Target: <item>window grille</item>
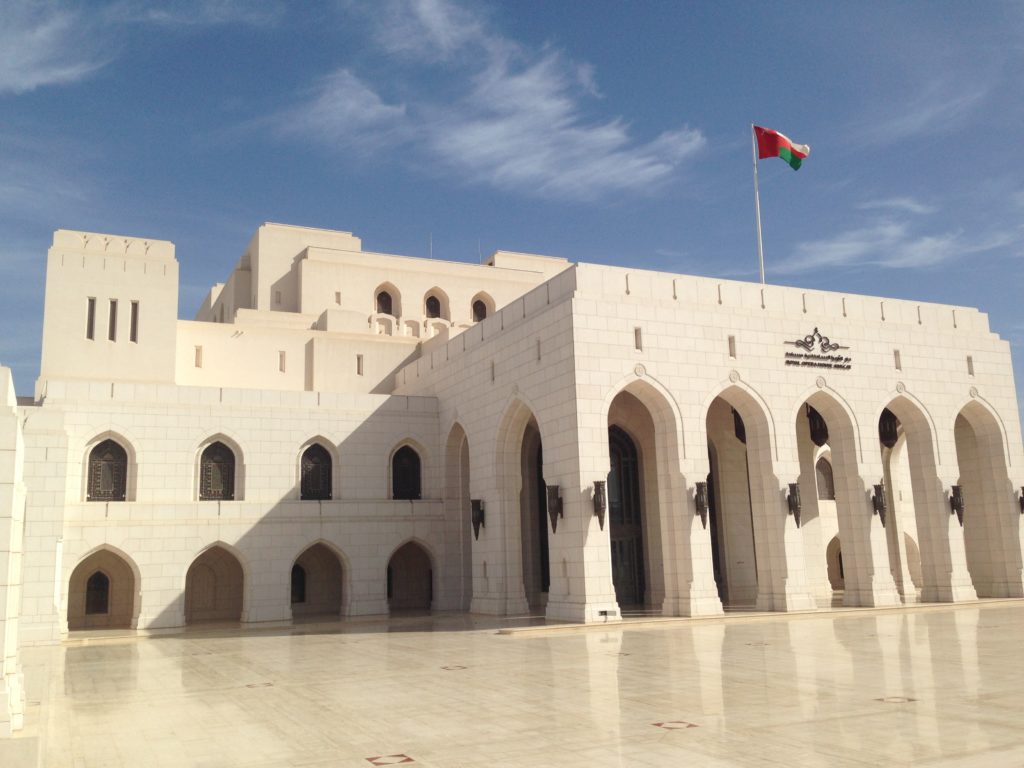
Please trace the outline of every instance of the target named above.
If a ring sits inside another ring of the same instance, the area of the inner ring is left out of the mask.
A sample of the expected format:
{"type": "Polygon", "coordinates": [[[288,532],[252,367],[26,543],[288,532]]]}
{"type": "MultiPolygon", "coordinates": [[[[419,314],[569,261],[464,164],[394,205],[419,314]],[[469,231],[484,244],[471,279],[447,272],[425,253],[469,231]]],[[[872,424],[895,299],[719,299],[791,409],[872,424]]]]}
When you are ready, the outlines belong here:
{"type": "Polygon", "coordinates": [[[108,439],[94,447],[89,456],[87,492],[87,501],[124,501],[126,497],[127,452],[116,441],[108,439]]]}
{"type": "Polygon", "coordinates": [[[200,500],[234,500],[235,458],[234,453],[227,446],[220,442],[214,442],[203,451],[200,462],[200,500]]]}
{"type": "Polygon", "coordinates": [[[313,444],[302,454],[301,466],[300,500],[328,500],[332,498],[332,460],[328,451],[322,446],[318,444],[313,444]]]}
{"type": "Polygon", "coordinates": [[[408,446],[404,446],[394,453],[392,461],[392,499],[408,499],[413,500],[421,498],[421,465],[420,458],[416,451],[408,446]]]}

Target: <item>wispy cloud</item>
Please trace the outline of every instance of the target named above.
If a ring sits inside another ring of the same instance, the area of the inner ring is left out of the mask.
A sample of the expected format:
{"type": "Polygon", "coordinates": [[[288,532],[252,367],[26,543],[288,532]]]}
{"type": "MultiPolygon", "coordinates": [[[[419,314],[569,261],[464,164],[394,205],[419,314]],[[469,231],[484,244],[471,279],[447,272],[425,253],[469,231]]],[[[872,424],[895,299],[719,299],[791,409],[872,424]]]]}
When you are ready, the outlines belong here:
{"type": "Polygon", "coordinates": [[[0,0],[0,94],[21,94],[41,87],[73,83],[91,77],[116,58],[119,52],[118,33],[129,25],[148,24],[191,27],[225,24],[268,24],[284,13],[284,6],[278,2],[250,0],[182,0],[165,3],[158,7],[134,0],[94,4],[87,11],[67,3],[32,0],[0,0]]]}
{"type": "Polygon", "coordinates": [[[108,56],[90,35],[90,24],[86,23],[79,12],[62,8],[50,3],[28,2],[24,0],[0,0],[0,18],[4,19],[0,27],[0,93],[24,93],[42,86],[75,82],[92,74],[107,63],[108,56]]]}
{"type": "Polygon", "coordinates": [[[927,268],[949,262],[959,257],[982,253],[1008,246],[1020,238],[1006,232],[996,232],[982,238],[972,238],[959,230],[935,234],[917,234],[906,222],[876,221],[861,227],[847,230],[831,238],[799,243],[792,257],[773,268],[778,272],[791,273],[831,267],[927,268]]]}
{"type": "Polygon", "coordinates": [[[951,78],[941,78],[933,81],[924,86],[918,96],[900,102],[898,107],[876,117],[868,124],[857,127],[853,141],[857,144],[882,146],[927,134],[946,134],[960,128],[977,110],[988,96],[988,88],[982,83],[977,82],[963,83],[951,78]]]}
{"type": "Polygon", "coordinates": [[[601,98],[592,66],[575,62],[550,47],[534,52],[490,30],[484,17],[447,0],[420,0],[409,3],[382,2],[369,22],[383,51],[436,65],[452,87],[443,90],[456,95],[447,99],[411,98],[400,104],[387,102],[372,85],[344,69],[325,79],[307,101],[284,111],[274,120],[279,134],[306,136],[338,146],[339,142],[363,149],[404,142],[416,157],[469,181],[513,192],[549,198],[589,200],[615,193],[651,191],[670,179],[682,163],[706,145],[701,131],[682,125],[645,141],[634,138],[629,122],[623,116],[596,120],[588,115],[586,99],[601,98]]]}
{"type": "Polygon", "coordinates": [[[910,197],[891,197],[863,202],[856,207],[860,210],[877,210],[901,212],[922,215],[934,213],[937,209],[933,206],[924,203],[910,197]]]}

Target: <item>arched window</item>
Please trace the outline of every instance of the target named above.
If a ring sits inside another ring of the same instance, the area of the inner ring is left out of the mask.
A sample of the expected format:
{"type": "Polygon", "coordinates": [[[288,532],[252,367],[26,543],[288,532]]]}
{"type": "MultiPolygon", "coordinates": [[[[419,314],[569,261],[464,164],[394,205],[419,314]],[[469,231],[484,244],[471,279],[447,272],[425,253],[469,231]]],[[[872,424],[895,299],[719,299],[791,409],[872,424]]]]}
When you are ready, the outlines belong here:
{"type": "Polygon", "coordinates": [[[306,572],[304,568],[298,564],[294,564],[291,573],[291,603],[306,603],[306,572]]]}
{"type": "Polygon", "coordinates": [[[484,320],[487,316],[487,305],[482,300],[478,299],[472,303],[472,314],[474,323],[484,320]]]}
{"type": "Polygon", "coordinates": [[[393,306],[391,294],[387,291],[382,290],[377,295],[376,300],[377,312],[381,314],[393,315],[393,306]]]}
{"type": "Polygon", "coordinates": [[[435,296],[431,295],[426,298],[425,305],[426,318],[437,318],[441,317],[441,301],[435,296]]]}
{"type": "Polygon", "coordinates": [[[416,451],[408,446],[403,446],[394,453],[392,460],[392,499],[421,499],[421,465],[420,458],[416,451]]]}
{"type": "Polygon", "coordinates": [[[819,500],[835,500],[834,478],[832,468],[830,463],[826,458],[822,457],[818,461],[816,465],[816,475],[818,494],[819,500]]]}
{"type": "Polygon", "coordinates": [[[107,439],[95,446],[89,455],[89,465],[87,495],[87,501],[122,501],[126,500],[127,454],[124,448],[112,439],[107,439]]]}
{"type": "Polygon", "coordinates": [[[328,451],[321,444],[311,444],[302,455],[301,466],[300,500],[330,500],[332,496],[332,460],[328,451]]]}
{"type": "Polygon", "coordinates": [[[86,589],[86,600],[85,611],[86,615],[95,614],[109,614],[109,603],[110,581],[104,572],[98,571],[88,578],[86,589]]]}
{"type": "Polygon", "coordinates": [[[233,451],[226,445],[218,441],[211,444],[203,452],[200,459],[199,500],[234,500],[235,458],[233,451]]]}

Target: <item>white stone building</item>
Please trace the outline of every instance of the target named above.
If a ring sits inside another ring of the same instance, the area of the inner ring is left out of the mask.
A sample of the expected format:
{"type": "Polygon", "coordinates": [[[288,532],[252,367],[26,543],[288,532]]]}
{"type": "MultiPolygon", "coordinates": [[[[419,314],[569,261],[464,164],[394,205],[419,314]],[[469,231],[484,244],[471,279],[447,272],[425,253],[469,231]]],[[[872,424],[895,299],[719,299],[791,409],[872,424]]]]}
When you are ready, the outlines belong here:
{"type": "Polygon", "coordinates": [[[60,230],[48,256],[41,372],[33,398],[15,399],[9,370],[0,368],[0,645],[3,663],[0,730],[17,729],[23,708],[18,645],[55,642],[78,629],[159,629],[206,621],[287,622],[311,616],[353,617],[407,609],[465,611],[589,622],[615,620],[626,610],[686,616],[732,609],[786,610],[1022,596],[1024,458],[1009,349],[975,309],[683,276],[499,251],[484,265],[454,263],[365,252],[353,234],[265,223],[261,226],[224,284],[215,285],[193,321],[177,320],[178,266],[169,242],[60,230]]]}

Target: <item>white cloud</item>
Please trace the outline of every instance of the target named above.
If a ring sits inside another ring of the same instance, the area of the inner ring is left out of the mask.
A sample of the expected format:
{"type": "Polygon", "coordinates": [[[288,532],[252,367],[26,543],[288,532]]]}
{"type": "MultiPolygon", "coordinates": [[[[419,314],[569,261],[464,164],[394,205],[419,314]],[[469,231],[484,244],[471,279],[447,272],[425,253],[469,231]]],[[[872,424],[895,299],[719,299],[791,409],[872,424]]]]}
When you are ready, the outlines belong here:
{"type": "Polygon", "coordinates": [[[681,163],[706,145],[702,132],[684,125],[646,141],[636,141],[625,118],[594,119],[587,116],[586,99],[600,96],[592,66],[571,61],[555,50],[527,51],[519,44],[490,31],[482,17],[446,0],[420,0],[408,3],[385,2],[369,22],[385,52],[443,64],[452,87],[437,90],[458,95],[446,99],[416,98],[403,105],[389,105],[372,87],[347,70],[335,74],[310,100],[276,116],[275,124],[289,123],[286,134],[301,134],[364,148],[405,141],[413,152],[470,183],[483,183],[504,190],[550,198],[588,200],[615,193],[651,191],[671,178],[681,163]]]}
{"type": "Polygon", "coordinates": [[[273,118],[273,123],[280,134],[308,136],[328,145],[346,144],[372,148],[393,143],[405,134],[405,106],[386,104],[380,96],[349,70],[343,68],[322,79],[315,89],[311,99],[299,108],[281,113],[273,118]]]}
{"type": "Polygon", "coordinates": [[[106,14],[109,19],[126,23],[150,23],[169,26],[208,26],[226,24],[241,24],[259,26],[270,24],[279,19],[286,12],[283,4],[274,0],[178,0],[174,2],[163,2],[158,6],[133,0],[123,0],[110,6],[106,14]]]}
{"type": "Polygon", "coordinates": [[[90,34],[90,25],[78,12],[64,9],[54,3],[41,3],[24,0],[0,0],[0,93],[24,93],[42,86],[75,82],[88,76],[104,66],[108,60],[90,34]]]}
{"type": "Polygon", "coordinates": [[[919,96],[900,102],[899,108],[876,118],[869,124],[858,127],[853,142],[858,144],[883,146],[926,134],[946,134],[960,127],[970,118],[987,97],[988,89],[984,84],[974,81],[963,83],[951,78],[942,78],[934,81],[923,87],[919,96]]]}
{"type": "Polygon", "coordinates": [[[921,215],[930,214],[936,212],[937,208],[910,197],[892,197],[867,201],[858,205],[857,208],[861,210],[881,210],[902,212],[921,215]]]}
{"type": "Polygon", "coordinates": [[[951,261],[959,257],[986,252],[1012,244],[1019,239],[1007,233],[997,232],[981,239],[969,239],[961,230],[937,234],[915,234],[905,222],[877,221],[866,226],[845,231],[832,238],[806,242],[798,244],[793,256],[774,267],[774,272],[791,273],[831,267],[835,268],[868,266],[891,268],[926,268],[951,261]]]}

